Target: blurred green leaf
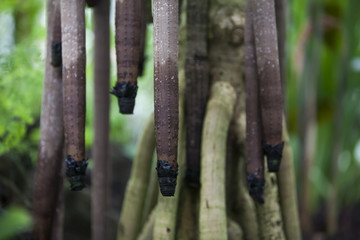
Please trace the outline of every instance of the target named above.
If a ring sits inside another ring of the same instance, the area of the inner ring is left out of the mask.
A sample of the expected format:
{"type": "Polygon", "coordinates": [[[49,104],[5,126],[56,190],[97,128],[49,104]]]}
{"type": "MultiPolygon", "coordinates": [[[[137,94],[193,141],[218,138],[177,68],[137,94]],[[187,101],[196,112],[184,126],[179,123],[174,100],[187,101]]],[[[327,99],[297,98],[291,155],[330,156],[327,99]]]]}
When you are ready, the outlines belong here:
{"type": "Polygon", "coordinates": [[[10,207],[3,211],[1,215],[0,216],[0,240],[7,240],[13,237],[17,234],[31,229],[32,221],[31,217],[28,211],[24,208],[17,206],[10,206],[10,207]]]}

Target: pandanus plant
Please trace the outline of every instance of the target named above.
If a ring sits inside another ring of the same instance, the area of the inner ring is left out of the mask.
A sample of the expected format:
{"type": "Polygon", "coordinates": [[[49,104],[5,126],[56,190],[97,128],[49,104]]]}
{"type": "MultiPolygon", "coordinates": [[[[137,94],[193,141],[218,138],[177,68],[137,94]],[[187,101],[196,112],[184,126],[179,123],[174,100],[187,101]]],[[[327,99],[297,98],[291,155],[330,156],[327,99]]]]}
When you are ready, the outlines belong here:
{"type": "Polygon", "coordinates": [[[85,157],[85,66],[86,62],[85,41],[85,1],[61,0],[62,37],[63,69],[63,90],[64,112],[65,143],[66,159],[66,174],[71,185],[71,190],[80,190],[85,187],[84,180],[87,164],[85,157]]]}
{"type": "MultiPolygon", "coordinates": [[[[282,144],[282,123],[283,117],[280,76],[276,71],[269,70],[262,58],[269,58],[268,53],[261,53],[258,48],[268,49],[268,45],[262,46],[257,40],[259,29],[254,29],[262,17],[255,16],[255,6],[253,16],[247,9],[245,26],[245,1],[232,0],[186,1],[186,27],[183,20],[178,27],[178,0],[154,0],[153,9],[154,24],[155,104],[155,133],[151,132],[152,120],[148,122],[139,144],[130,179],[127,188],[118,230],[118,239],[241,239],[242,234],[248,239],[286,239],[300,239],[298,235],[290,235],[299,229],[296,214],[282,214],[282,210],[292,206],[296,209],[296,203],[287,200],[296,196],[294,192],[285,192],[290,188],[295,189],[292,181],[286,182],[287,178],[283,171],[293,171],[288,167],[291,160],[287,138],[285,138],[285,152],[282,166],[278,176],[265,170],[264,153],[267,153],[270,170],[278,168],[280,151],[273,162],[271,151],[264,151],[264,146],[277,150],[282,144]],[[158,193],[157,189],[146,193],[142,190],[150,186],[151,166],[149,161],[153,146],[152,134],[156,134],[157,168],[161,194],[150,212],[145,201],[158,193]],[[180,66],[185,65],[185,71],[178,72],[178,29],[180,29],[180,66]],[[256,201],[249,196],[246,170],[255,187],[250,186],[250,192],[256,201]],[[246,78],[252,80],[245,83],[243,79],[245,54],[246,78]],[[248,118],[247,140],[245,140],[246,114],[248,118]],[[189,187],[184,182],[197,187],[201,186],[200,191],[189,187]],[[267,113],[272,115],[265,123],[263,116],[267,113]],[[270,82],[265,82],[264,73],[269,74],[270,82]],[[212,86],[205,84],[208,75],[212,86]],[[245,43],[247,47],[244,50],[244,29],[246,36],[245,43]],[[282,221],[283,217],[289,222],[284,225],[282,221]],[[245,109],[245,91],[248,96],[246,104],[245,109]],[[264,94],[261,90],[262,86],[268,93],[264,94]],[[191,150],[193,142],[198,146],[191,150]],[[255,120],[257,125],[251,125],[255,120]],[[236,146],[231,149],[226,146],[236,146]],[[281,196],[280,203],[277,196],[281,196]]],[[[271,21],[270,30],[276,34],[276,21],[271,21]]],[[[276,44],[270,51],[277,52],[277,43],[276,37],[270,41],[276,44]]],[[[278,61],[278,55],[274,54],[270,61],[278,61]]],[[[265,3],[274,4],[273,0],[265,3]]],[[[276,14],[268,9],[269,14],[276,14]]]]}
{"type": "Polygon", "coordinates": [[[116,84],[110,93],[114,95],[118,98],[119,110],[121,114],[132,114],[134,109],[137,92],[138,88],[137,83],[139,61],[141,28],[141,0],[116,0],[116,17],[115,21],[116,27],[116,45],[117,67],[117,80],[116,84]]]}
{"type": "Polygon", "coordinates": [[[154,0],[153,5],[154,31],[154,88],[155,110],[155,131],[157,158],[157,169],[161,194],[162,192],[163,196],[173,196],[175,192],[176,183],[178,172],[177,154],[178,138],[179,95],[178,90],[178,0],[154,0]]]}

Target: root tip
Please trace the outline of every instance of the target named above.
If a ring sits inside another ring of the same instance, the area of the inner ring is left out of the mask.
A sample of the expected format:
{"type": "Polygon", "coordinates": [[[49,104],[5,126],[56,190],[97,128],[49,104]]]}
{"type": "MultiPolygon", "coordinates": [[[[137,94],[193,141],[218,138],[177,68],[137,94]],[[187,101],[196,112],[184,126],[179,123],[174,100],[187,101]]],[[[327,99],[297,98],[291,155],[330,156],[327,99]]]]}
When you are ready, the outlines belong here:
{"type": "Polygon", "coordinates": [[[137,84],[133,85],[130,84],[130,82],[117,82],[113,89],[109,92],[114,95],[118,98],[119,112],[123,114],[133,114],[133,112],[135,104],[135,100],[137,93],[138,88],[137,84]]]}
{"type": "Polygon", "coordinates": [[[265,180],[263,179],[257,178],[257,177],[253,175],[249,175],[247,178],[248,184],[249,193],[252,198],[257,202],[261,204],[264,204],[264,198],[263,193],[264,195],[264,190],[265,180]]]}
{"type": "Polygon", "coordinates": [[[87,162],[86,160],[80,161],[75,161],[69,154],[65,160],[66,162],[66,175],[70,184],[70,189],[73,191],[79,191],[83,189],[85,187],[84,178],[86,172],[87,162]]]}
{"type": "Polygon", "coordinates": [[[283,149],[284,145],[284,142],[281,143],[276,145],[272,145],[265,143],[264,142],[263,149],[264,147],[264,152],[267,158],[268,170],[270,172],[277,172],[279,171],[281,162],[283,149]]]}
{"type": "Polygon", "coordinates": [[[178,171],[178,165],[176,164],[175,168],[166,161],[159,161],[158,159],[157,163],[158,181],[159,181],[160,191],[164,197],[170,196],[174,196],[176,187],[178,171]]]}

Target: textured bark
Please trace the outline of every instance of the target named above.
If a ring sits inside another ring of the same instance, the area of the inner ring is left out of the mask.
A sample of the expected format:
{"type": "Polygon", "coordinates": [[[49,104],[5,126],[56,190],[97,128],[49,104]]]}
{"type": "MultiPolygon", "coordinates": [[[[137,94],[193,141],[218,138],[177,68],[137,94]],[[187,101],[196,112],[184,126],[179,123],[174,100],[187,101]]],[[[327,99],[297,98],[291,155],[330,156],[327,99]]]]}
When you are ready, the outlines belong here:
{"type": "MultiPolygon", "coordinates": [[[[175,239],[176,224],[178,212],[178,208],[180,195],[183,181],[179,181],[176,192],[174,197],[165,197],[159,194],[158,199],[158,203],[156,208],[155,223],[154,228],[153,239],[161,240],[165,239],[170,240],[175,239]]],[[[185,169],[185,156],[186,152],[185,147],[185,141],[184,116],[184,109],[183,105],[184,93],[184,74],[180,72],[180,79],[179,86],[180,90],[179,109],[179,136],[178,153],[177,157],[179,164],[179,169],[185,169]]],[[[184,178],[183,173],[180,177],[180,180],[184,178]]]]}
{"type": "Polygon", "coordinates": [[[85,43],[85,1],[61,0],[62,37],[63,69],[63,91],[64,113],[65,142],[67,169],[66,174],[71,184],[71,190],[80,190],[85,187],[83,180],[85,173],[87,164],[85,158],[85,69],[86,60],[85,43]]]}
{"type": "Polygon", "coordinates": [[[145,65],[146,58],[145,54],[146,42],[146,40],[147,22],[152,22],[151,15],[151,1],[147,0],[141,0],[141,5],[140,10],[141,8],[140,21],[140,28],[141,28],[139,44],[140,44],[139,51],[138,73],[138,76],[143,76],[143,73],[145,65]]]}
{"type": "Polygon", "coordinates": [[[243,233],[241,227],[234,221],[230,219],[228,219],[227,222],[228,228],[228,239],[231,240],[242,240],[243,238],[243,233]]]}
{"type": "Polygon", "coordinates": [[[255,42],[253,24],[253,14],[251,1],[248,0],[246,7],[245,19],[245,69],[246,91],[246,143],[247,165],[247,176],[248,186],[250,194],[254,200],[260,203],[264,203],[263,191],[264,193],[264,155],[262,145],[263,136],[262,135],[261,118],[259,96],[259,87],[256,62],[255,42]]]}
{"type": "Polygon", "coordinates": [[[278,182],[280,203],[282,211],[282,216],[284,224],[284,230],[286,238],[287,239],[301,240],[301,232],[300,228],[299,219],[297,199],[295,179],[293,165],[293,159],[292,150],[290,145],[290,141],[286,125],[285,119],[284,118],[283,128],[284,150],[282,163],[279,171],[277,174],[277,178],[278,182]]]}
{"type": "Polygon", "coordinates": [[[98,240],[107,239],[108,211],[108,195],[109,197],[108,173],[109,163],[108,165],[109,137],[109,96],[108,91],[110,84],[110,33],[109,28],[110,0],[102,0],[94,7],[94,33],[95,37],[94,41],[94,79],[95,99],[94,104],[95,108],[94,113],[94,132],[93,159],[94,165],[91,176],[92,178],[92,200],[91,205],[92,213],[92,240],[98,240]]]}
{"type": "Polygon", "coordinates": [[[217,82],[211,87],[210,99],[207,105],[206,113],[204,123],[202,139],[201,160],[201,183],[200,202],[199,225],[199,240],[204,239],[208,240],[215,239],[227,239],[227,225],[225,199],[225,163],[227,132],[233,113],[234,104],[236,99],[236,94],[234,89],[228,82],[217,82]]]}
{"type": "Polygon", "coordinates": [[[177,173],[178,175],[177,153],[178,131],[178,110],[179,106],[178,93],[178,0],[154,0],[153,5],[154,27],[154,78],[155,118],[155,129],[157,156],[158,158],[157,168],[159,180],[160,190],[163,196],[173,196],[175,192],[177,173]]]}
{"type": "Polygon", "coordinates": [[[138,87],[137,84],[139,57],[140,46],[141,26],[141,0],[116,0],[116,17],[115,21],[116,27],[116,45],[117,67],[117,82],[111,93],[117,97],[119,106],[120,113],[127,114],[132,114],[135,104],[135,99],[138,87]]]}
{"type": "Polygon", "coordinates": [[[269,171],[276,172],[279,170],[283,145],[282,140],[282,125],[283,103],[279,62],[276,22],[274,0],[256,0],[252,2],[254,27],[254,31],[256,51],[256,59],[259,82],[259,91],[262,120],[264,152],[267,158],[269,171]]]}
{"type": "Polygon", "coordinates": [[[144,207],[146,199],[146,195],[150,176],[150,171],[152,164],[153,153],[155,148],[154,120],[153,115],[151,115],[140,138],[137,149],[137,152],[134,160],[130,177],[126,188],[125,197],[123,202],[118,231],[117,239],[122,239],[131,240],[136,238],[140,230],[144,207]]]}
{"type": "Polygon", "coordinates": [[[275,0],[276,22],[277,29],[278,43],[279,61],[280,67],[281,83],[283,92],[282,93],[284,98],[285,93],[286,83],[286,35],[287,15],[287,11],[288,7],[287,0],[275,0]]]}
{"type": "Polygon", "coordinates": [[[199,0],[197,1],[191,1],[187,2],[187,12],[186,31],[187,35],[186,44],[186,62],[185,66],[186,86],[185,106],[187,129],[187,151],[186,156],[187,162],[186,179],[190,186],[199,187],[201,138],[203,121],[207,100],[209,85],[209,69],[207,49],[207,41],[208,25],[207,21],[208,7],[208,0],[199,0]]]}
{"type": "Polygon", "coordinates": [[[259,236],[259,229],[254,201],[252,199],[249,194],[247,186],[247,181],[245,176],[246,174],[246,163],[244,158],[240,157],[239,162],[238,175],[237,173],[238,179],[238,183],[237,187],[238,187],[237,193],[236,200],[234,204],[234,208],[235,220],[240,223],[241,226],[244,233],[245,239],[256,240],[260,239],[259,236]]]}
{"type": "Polygon", "coordinates": [[[63,159],[63,116],[62,93],[62,71],[61,67],[53,67],[51,64],[52,46],[54,31],[58,31],[61,29],[55,29],[54,24],[59,16],[55,14],[60,4],[58,0],[47,0],[47,37],[46,50],[47,48],[45,71],[43,96],[42,97],[42,105],[40,129],[40,138],[37,167],[35,175],[33,213],[34,223],[33,238],[41,240],[54,239],[58,239],[57,231],[62,231],[61,224],[56,224],[62,222],[62,214],[58,204],[61,202],[63,177],[62,165],[63,159]]]}
{"type": "Polygon", "coordinates": [[[267,240],[268,239],[286,239],[283,230],[281,211],[278,200],[278,193],[277,182],[275,173],[266,172],[265,175],[265,182],[266,180],[264,194],[265,203],[262,205],[257,205],[257,214],[261,239],[267,240]]]}
{"type": "Polygon", "coordinates": [[[56,67],[60,67],[62,64],[62,56],[61,35],[61,21],[60,6],[60,2],[59,0],[56,4],[56,8],[53,16],[50,16],[53,18],[52,25],[52,33],[51,54],[51,62],[52,66],[56,67]]]}
{"type": "MultiPolygon", "coordinates": [[[[59,172],[59,177],[60,181],[58,183],[58,199],[56,208],[55,213],[55,221],[53,225],[54,226],[52,235],[52,239],[55,240],[63,240],[64,224],[64,196],[64,182],[65,168],[65,164],[62,160],[61,169],[59,172]]],[[[64,156],[64,152],[63,155],[61,156],[64,156]]]]}

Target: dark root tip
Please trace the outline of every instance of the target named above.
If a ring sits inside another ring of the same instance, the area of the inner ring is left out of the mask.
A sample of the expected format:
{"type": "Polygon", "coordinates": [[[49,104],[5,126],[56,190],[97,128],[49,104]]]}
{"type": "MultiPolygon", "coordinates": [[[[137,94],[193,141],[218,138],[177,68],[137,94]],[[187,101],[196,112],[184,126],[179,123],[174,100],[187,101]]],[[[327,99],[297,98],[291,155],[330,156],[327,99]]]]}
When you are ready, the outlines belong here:
{"type": "Polygon", "coordinates": [[[270,172],[277,172],[279,171],[281,162],[283,149],[284,145],[284,142],[281,143],[277,145],[272,145],[265,143],[263,144],[264,152],[267,158],[268,170],[270,172]]]}
{"type": "Polygon", "coordinates": [[[160,190],[161,194],[165,197],[174,196],[176,187],[176,179],[167,178],[169,179],[163,178],[159,178],[159,182],[160,190]]]}
{"type": "Polygon", "coordinates": [[[135,104],[135,100],[137,93],[138,88],[137,84],[133,85],[130,85],[130,82],[117,82],[113,89],[109,92],[114,95],[118,98],[119,112],[123,114],[133,114],[133,112],[135,104]]]}
{"type": "Polygon", "coordinates": [[[118,98],[118,102],[119,108],[120,113],[125,114],[133,114],[133,112],[135,104],[135,99],[129,98],[118,98]]]}
{"type": "Polygon", "coordinates": [[[95,7],[97,4],[98,0],[86,0],[87,6],[90,7],[95,7]]]}
{"type": "Polygon", "coordinates": [[[200,172],[201,171],[188,168],[185,173],[185,182],[189,187],[197,189],[200,188],[201,184],[200,183],[200,172]]]}
{"type": "Polygon", "coordinates": [[[62,45],[61,41],[53,41],[51,47],[51,65],[54,67],[60,67],[62,64],[62,45]]]}
{"type": "Polygon", "coordinates": [[[65,160],[66,164],[66,175],[70,184],[70,189],[73,191],[78,191],[82,190],[85,186],[84,179],[86,171],[87,164],[87,160],[79,161],[75,161],[69,154],[65,160]]]}
{"type": "Polygon", "coordinates": [[[249,175],[247,178],[248,184],[249,193],[252,198],[257,202],[261,204],[264,204],[264,189],[265,181],[264,179],[260,179],[253,175],[249,175]]]}
{"type": "Polygon", "coordinates": [[[157,166],[158,178],[160,189],[160,191],[164,197],[170,196],[174,196],[176,187],[178,171],[178,167],[177,163],[174,170],[172,165],[171,165],[166,161],[157,161],[157,166]]]}

